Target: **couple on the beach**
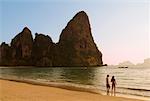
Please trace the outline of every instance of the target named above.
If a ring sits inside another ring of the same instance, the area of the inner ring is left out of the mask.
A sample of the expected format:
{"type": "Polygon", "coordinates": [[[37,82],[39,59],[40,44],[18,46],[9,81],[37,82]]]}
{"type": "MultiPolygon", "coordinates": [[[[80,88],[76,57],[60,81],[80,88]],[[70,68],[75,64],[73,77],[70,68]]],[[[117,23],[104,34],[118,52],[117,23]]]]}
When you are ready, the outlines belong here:
{"type": "MultiPolygon", "coordinates": [[[[112,87],[111,91],[111,95],[114,95],[115,96],[116,85],[116,81],[114,76],[112,76],[111,81],[112,85],[111,89],[112,87]]],[[[109,95],[110,84],[109,83],[109,75],[107,75],[106,80],[106,85],[107,95],[109,95]]]]}

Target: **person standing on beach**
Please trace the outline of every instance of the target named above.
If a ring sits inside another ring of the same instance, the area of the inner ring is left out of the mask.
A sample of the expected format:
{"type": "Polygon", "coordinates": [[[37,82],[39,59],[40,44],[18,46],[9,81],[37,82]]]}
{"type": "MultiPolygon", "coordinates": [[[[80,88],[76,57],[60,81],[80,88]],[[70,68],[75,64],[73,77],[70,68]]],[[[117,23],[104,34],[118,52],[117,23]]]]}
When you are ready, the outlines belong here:
{"type": "Polygon", "coordinates": [[[114,95],[115,97],[116,93],[115,95],[116,91],[115,93],[116,90],[116,81],[114,76],[113,75],[111,79],[112,85],[111,95],[115,94],[114,95]]]}
{"type": "Polygon", "coordinates": [[[107,75],[106,80],[106,85],[107,95],[109,95],[109,91],[110,87],[109,82],[109,75],[107,75]]]}

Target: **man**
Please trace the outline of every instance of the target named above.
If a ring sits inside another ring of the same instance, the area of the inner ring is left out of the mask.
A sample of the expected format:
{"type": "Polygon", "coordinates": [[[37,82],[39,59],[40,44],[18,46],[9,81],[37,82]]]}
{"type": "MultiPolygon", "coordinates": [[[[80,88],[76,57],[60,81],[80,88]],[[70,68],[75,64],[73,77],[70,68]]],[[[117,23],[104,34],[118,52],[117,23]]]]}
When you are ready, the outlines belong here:
{"type": "Polygon", "coordinates": [[[110,87],[109,82],[109,75],[107,75],[106,80],[106,85],[107,95],[109,95],[109,91],[110,87]]]}

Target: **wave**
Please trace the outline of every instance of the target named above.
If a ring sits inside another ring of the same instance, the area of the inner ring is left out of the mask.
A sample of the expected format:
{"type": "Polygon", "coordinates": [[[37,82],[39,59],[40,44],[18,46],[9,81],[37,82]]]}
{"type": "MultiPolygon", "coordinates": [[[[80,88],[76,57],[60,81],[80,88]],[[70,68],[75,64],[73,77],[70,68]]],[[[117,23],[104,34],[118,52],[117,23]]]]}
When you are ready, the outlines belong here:
{"type": "Polygon", "coordinates": [[[132,90],[145,91],[150,91],[150,89],[137,88],[126,88],[132,90]]]}
{"type": "Polygon", "coordinates": [[[124,87],[118,87],[116,88],[125,89],[138,91],[148,91],[149,93],[150,89],[142,88],[136,88],[124,87]]]}

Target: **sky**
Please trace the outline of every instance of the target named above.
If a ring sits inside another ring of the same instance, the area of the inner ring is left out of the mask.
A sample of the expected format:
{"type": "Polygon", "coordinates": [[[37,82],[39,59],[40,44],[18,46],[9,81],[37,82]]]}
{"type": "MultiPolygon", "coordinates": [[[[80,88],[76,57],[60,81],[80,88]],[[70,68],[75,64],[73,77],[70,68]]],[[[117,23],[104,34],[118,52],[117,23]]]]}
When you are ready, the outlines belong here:
{"type": "Polygon", "coordinates": [[[58,42],[61,32],[76,13],[80,11],[85,11],[89,18],[92,31],[93,38],[99,49],[103,55],[103,62],[109,64],[117,64],[124,61],[130,61],[135,64],[143,62],[145,58],[150,58],[150,0],[0,0],[0,43],[3,42],[10,43],[12,38],[20,32],[21,32],[23,28],[27,26],[32,32],[33,38],[36,32],[41,33],[50,36],[54,42],[58,42]]]}

